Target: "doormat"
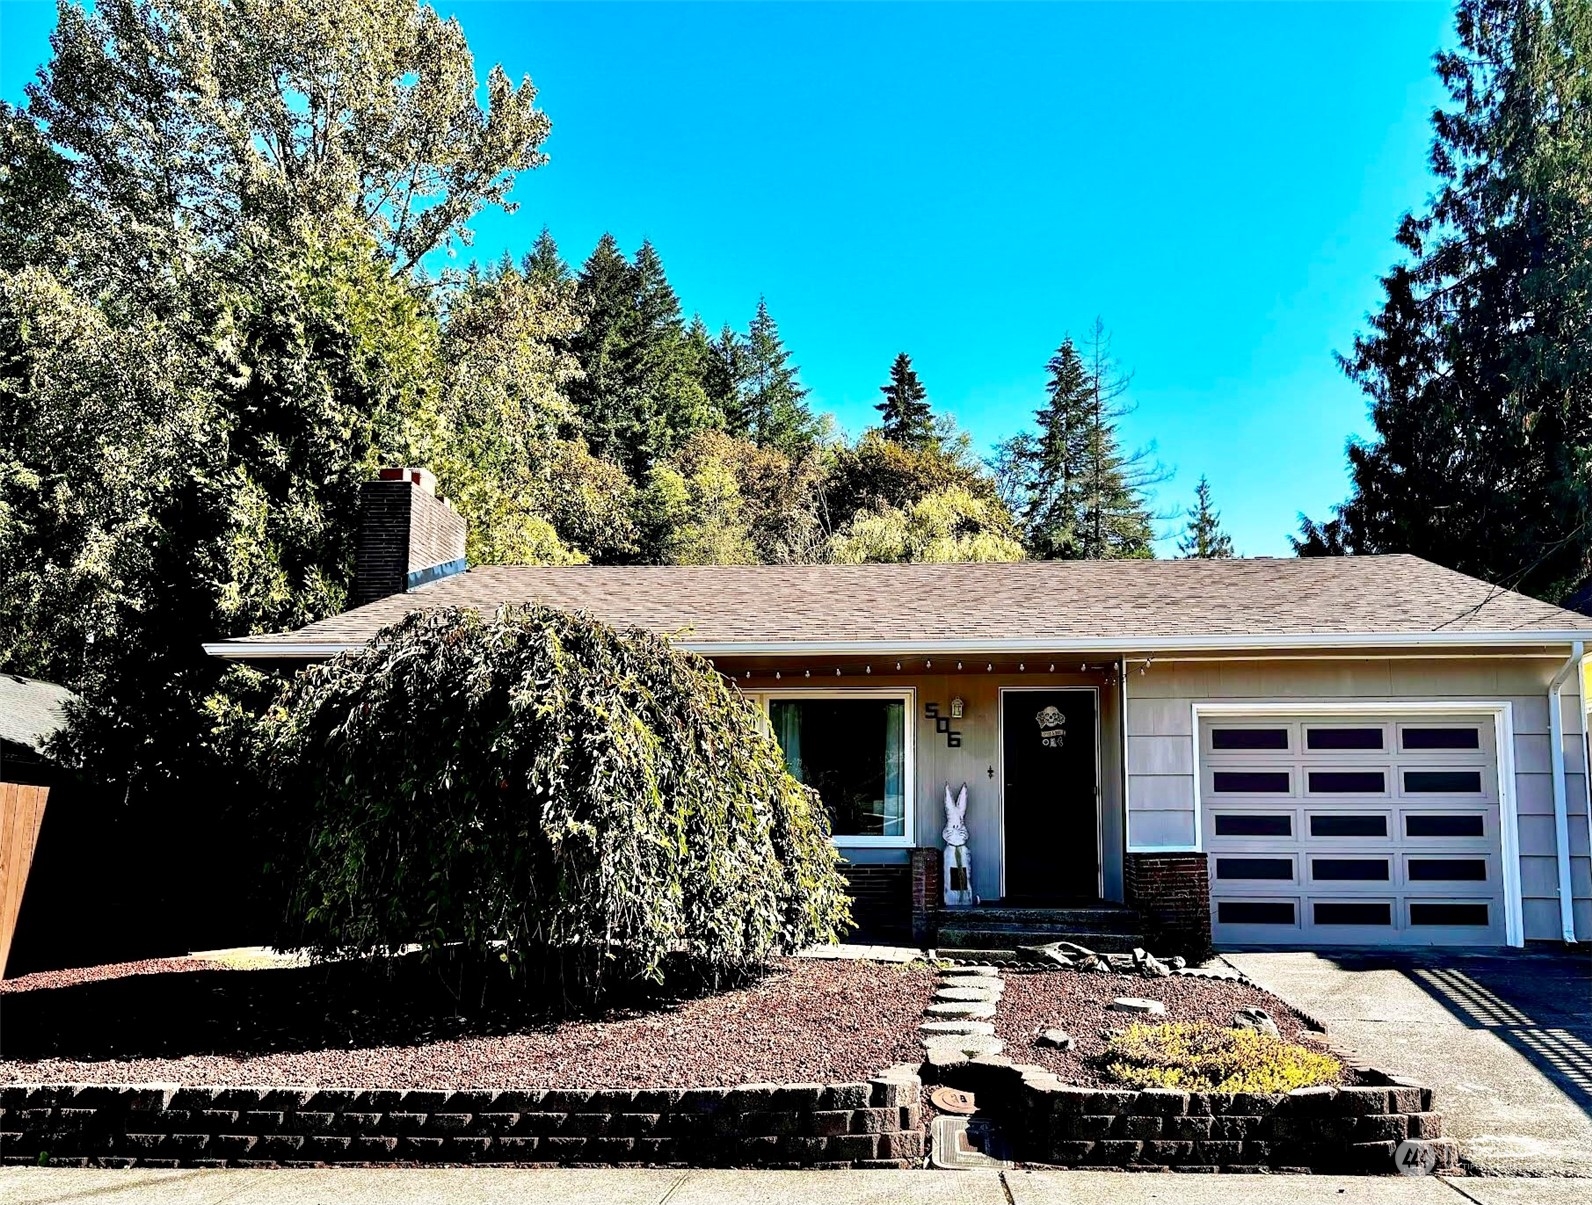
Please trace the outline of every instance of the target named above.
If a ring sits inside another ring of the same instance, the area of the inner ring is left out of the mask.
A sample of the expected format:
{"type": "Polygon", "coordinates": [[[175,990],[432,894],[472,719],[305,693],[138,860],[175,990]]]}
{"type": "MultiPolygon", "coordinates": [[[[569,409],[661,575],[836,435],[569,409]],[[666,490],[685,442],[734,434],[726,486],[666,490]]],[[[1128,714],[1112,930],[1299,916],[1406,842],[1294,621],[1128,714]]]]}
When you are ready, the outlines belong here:
{"type": "Polygon", "coordinates": [[[955,1116],[946,1114],[935,1117],[931,1127],[931,1165],[946,1170],[1008,1169],[1012,1166],[1009,1149],[997,1126],[988,1118],[955,1116]]]}

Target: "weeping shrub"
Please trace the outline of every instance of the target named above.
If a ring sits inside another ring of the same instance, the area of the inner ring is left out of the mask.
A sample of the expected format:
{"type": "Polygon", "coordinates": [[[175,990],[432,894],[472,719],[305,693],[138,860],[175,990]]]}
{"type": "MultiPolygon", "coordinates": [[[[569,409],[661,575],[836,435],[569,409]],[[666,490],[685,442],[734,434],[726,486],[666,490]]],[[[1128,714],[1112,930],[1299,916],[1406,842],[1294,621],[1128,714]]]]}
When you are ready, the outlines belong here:
{"type": "Polygon", "coordinates": [[[264,795],[286,820],[277,837],[287,907],[282,942],[325,956],[387,954],[414,943],[426,958],[443,952],[505,964],[518,977],[555,979],[569,998],[594,1001],[622,984],[659,980],[678,964],[718,981],[746,974],[774,955],[835,938],[850,918],[826,817],[815,793],[793,780],[756,710],[703,661],[644,631],[617,631],[585,616],[528,605],[503,609],[493,618],[458,609],[414,614],[382,632],[370,646],[305,670],[287,686],[258,728],[253,751],[264,795]]]}

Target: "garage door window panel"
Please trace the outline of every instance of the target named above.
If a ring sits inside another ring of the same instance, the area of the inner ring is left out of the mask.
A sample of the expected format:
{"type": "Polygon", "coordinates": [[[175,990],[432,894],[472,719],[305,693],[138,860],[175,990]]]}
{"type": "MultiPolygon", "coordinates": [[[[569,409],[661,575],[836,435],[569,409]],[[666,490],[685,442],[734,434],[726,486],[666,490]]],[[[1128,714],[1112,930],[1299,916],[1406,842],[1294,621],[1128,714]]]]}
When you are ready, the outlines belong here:
{"type": "Polygon", "coordinates": [[[1409,857],[1407,865],[1407,876],[1410,882],[1486,882],[1489,878],[1486,858],[1439,858],[1409,857]]]}
{"type": "Polygon", "coordinates": [[[1309,836],[1317,838],[1386,839],[1389,835],[1389,816],[1385,813],[1346,812],[1342,813],[1310,813],[1309,818],[1309,836]]]}
{"type": "Polygon", "coordinates": [[[1212,791],[1219,795],[1288,795],[1292,793],[1292,776],[1290,770],[1250,769],[1226,769],[1212,771],[1212,791]]]}
{"type": "Polygon", "coordinates": [[[1484,928],[1491,924],[1492,914],[1489,903],[1472,901],[1457,902],[1431,901],[1411,901],[1409,905],[1410,923],[1412,927],[1434,926],[1447,927],[1477,927],[1484,928]]]}
{"type": "Polygon", "coordinates": [[[1382,751],[1386,746],[1385,729],[1381,726],[1349,726],[1339,725],[1325,726],[1307,725],[1305,729],[1305,746],[1310,752],[1333,751],[1382,751]]]}
{"type": "Polygon", "coordinates": [[[1392,926],[1392,901],[1312,901],[1313,921],[1317,926],[1392,926]]]}
{"type": "Polygon", "coordinates": [[[1244,812],[1240,813],[1216,813],[1213,818],[1213,831],[1217,836],[1228,837],[1272,838],[1291,838],[1293,834],[1293,816],[1289,813],[1279,813],[1244,812]]]}
{"type": "Polygon", "coordinates": [[[1353,882],[1391,882],[1391,864],[1389,859],[1383,858],[1376,859],[1336,858],[1315,856],[1310,859],[1312,881],[1353,882]]]}
{"type": "Polygon", "coordinates": [[[1296,881],[1296,869],[1293,857],[1217,857],[1216,862],[1216,876],[1219,880],[1258,881],[1296,881]]]}
{"type": "Polygon", "coordinates": [[[1222,924],[1260,925],[1297,927],[1297,915],[1296,902],[1289,900],[1274,901],[1260,900],[1222,900],[1217,902],[1217,920],[1222,924]]]}
{"type": "Polygon", "coordinates": [[[1337,795],[1386,796],[1388,792],[1386,772],[1382,769],[1326,770],[1309,769],[1306,776],[1306,794],[1311,795],[1337,795]]]}
{"type": "Polygon", "coordinates": [[[1468,750],[1475,751],[1481,749],[1481,732],[1475,725],[1434,726],[1409,724],[1400,727],[1400,750],[1407,753],[1419,753],[1468,750]]]}
{"type": "Polygon", "coordinates": [[[1404,816],[1405,835],[1410,838],[1437,839],[1472,839],[1485,837],[1487,828],[1485,815],[1481,813],[1439,813],[1407,812],[1404,816]]]}
{"type": "Polygon", "coordinates": [[[1479,769],[1449,770],[1405,769],[1403,773],[1403,790],[1406,795],[1480,795],[1483,791],[1483,772],[1479,769]]]}
{"type": "Polygon", "coordinates": [[[1221,724],[1210,728],[1209,751],[1216,753],[1231,752],[1272,751],[1288,752],[1292,744],[1290,727],[1273,724],[1259,725],[1237,725],[1221,724]]]}

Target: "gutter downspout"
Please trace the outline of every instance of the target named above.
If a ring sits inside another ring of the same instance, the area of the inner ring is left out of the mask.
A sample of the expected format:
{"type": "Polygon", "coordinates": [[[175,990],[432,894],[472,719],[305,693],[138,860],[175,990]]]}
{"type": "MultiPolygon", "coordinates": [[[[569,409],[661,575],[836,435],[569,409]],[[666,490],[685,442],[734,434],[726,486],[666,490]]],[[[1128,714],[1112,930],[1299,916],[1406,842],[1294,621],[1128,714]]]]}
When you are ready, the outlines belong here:
{"type": "Polygon", "coordinates": [[[1573,643],[1570,657],[1551,680],[1548,689],[1552,782],[1558,882],[1562,937],[1565,944],[1574,944],[1576,940],[1573,901],[1573,885],[1569,828],[1562,706],[1562,687],[1571,674],[1580,670],[1585,651],[1584,641],[1578,640],[1573,643]]]}

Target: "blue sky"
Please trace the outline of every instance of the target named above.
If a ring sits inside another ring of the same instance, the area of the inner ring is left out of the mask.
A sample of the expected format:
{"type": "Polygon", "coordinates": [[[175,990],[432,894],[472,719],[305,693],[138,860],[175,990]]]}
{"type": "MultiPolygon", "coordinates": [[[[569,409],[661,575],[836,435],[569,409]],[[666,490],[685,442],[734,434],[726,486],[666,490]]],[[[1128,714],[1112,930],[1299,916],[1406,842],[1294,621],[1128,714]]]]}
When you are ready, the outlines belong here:
{"type": "MultiPolygon", "coordinates": [[[[1319,514],[1345,495],[1344,440],[1369,433],[1363,397],[1334,364],[1377,301],[1398,217],[1427,197],[1428,114],[1442,100],[1430,56],[1453,39],[1447,3],[1166,5],[437,3],[462,22],[482,73],[494,62],[534,79],[553,124],[548,163],[517,186],[518,214],[482,216],[472,253],[486,260],[527,248],[544,222],[577,265],[606,228],[629,250],[651,237],[687,310],[744,327],[763,293],[818,405],[853,433],[866,425],[894,354],[910,352],[937,408],[953,413],[983,447],[1026,422],[1042,398],[1045,362],[1065,333],[1082,334],[1100,315],[1132,380],[1128,442],[1150,445],[1174,476],[1157,490],[1157,509],[1183,508],[1203,471],[1242,554],[1285,555],[1298,511],[1319,514]]],[[[54,4],[0,0],[0,95],[15,102],[47,52],[54,4]]]]}

